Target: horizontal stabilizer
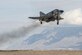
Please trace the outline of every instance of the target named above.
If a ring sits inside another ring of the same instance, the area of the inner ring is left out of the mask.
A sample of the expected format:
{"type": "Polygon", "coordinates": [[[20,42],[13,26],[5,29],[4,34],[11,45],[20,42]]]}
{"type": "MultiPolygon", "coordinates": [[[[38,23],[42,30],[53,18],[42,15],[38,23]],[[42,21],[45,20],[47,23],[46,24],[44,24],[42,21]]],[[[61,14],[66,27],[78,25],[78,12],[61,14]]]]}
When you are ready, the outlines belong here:
{"type": "Polygon", "coordinates": [[[39,19],[41,17],[30,17],[28,18],[35,19],[39,19]]]}

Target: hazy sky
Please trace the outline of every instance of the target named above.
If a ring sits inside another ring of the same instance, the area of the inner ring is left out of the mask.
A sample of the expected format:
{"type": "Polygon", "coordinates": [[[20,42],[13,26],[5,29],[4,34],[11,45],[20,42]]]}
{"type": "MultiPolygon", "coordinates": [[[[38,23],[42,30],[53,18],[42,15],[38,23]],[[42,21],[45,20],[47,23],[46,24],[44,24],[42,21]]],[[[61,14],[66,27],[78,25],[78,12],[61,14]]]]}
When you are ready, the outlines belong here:
{"type": "Polygon", "coordinates": [[[5,29],[6,28],[10,29],[10,27],[11,25],[11,28],[18,27],[16,26],[21,26],[29,22],[30,22],[28,18],[30,16],[38,16],[39,15],[39,11],[43,11],[45,13],[51,12],[50,11],[55,9],[56,8],[62,9],[66,11],[65,12],[69,10],[75,9],[82,8],[81,4],[82,6],[82,0],[0,0],[0,27],[1,25],[0,29],[5,29]]]}
{"type": "Polygon", "coordinates": [[[43,11],[47,13],[47,12],[52,10],[56,8],[67,10],[78,8],[82,8],[81,6],[82,4],[81,5],[82,1],[82,0],[0,0],[0,18],[12,18],[10,19],[14,18],[14,19],[18,18],[16,19],[20,18],[24,19],[24,18],[29,16],[30,15],[34,15],[35,14],[36,15],[37,15],[39,11],[43,11]],[[32,14],[32,13],[33,13],[33,14],[32,14]]]}
{"type": "Polygon", "coordinates": [[[56,8],[58,8],[66,10],[77,8],[82,8],[81,6],[82,4],[81,5],[82,1],[80,0],[0,0],[0,18],[12,18],[10,19],[15,18],[21,18],[25,19],[23,18],[30,16],[28,15],[32,15],[32,13],[36,14],[37,15],[39,11],[43,11],[47,13],[47,11],[50,11],[56,8]]]}

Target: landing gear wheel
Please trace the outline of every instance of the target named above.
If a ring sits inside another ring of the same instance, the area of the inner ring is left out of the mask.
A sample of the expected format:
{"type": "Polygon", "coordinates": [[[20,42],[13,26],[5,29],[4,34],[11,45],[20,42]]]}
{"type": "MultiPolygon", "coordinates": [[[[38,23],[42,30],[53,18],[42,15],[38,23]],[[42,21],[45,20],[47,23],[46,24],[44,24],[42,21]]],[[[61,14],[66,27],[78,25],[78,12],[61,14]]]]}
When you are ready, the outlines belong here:
{"type": "Polygon", "coordinates": [[[40,23],[42,24],[42,20],[40,23]]]}
{"type": "Polygon", "coordinates": [[[59,25],[58,21],[57,24],[58,25],[59,25]]]}
{"type": "Polygon", "coordinates": [[[42,24],[42,20],[40,20],[40,24],[42,24]]]}
{"type": "Polygon", "coordinates": [[[59,21],[57,21],[57,25],[59,25],[59,21]]]}

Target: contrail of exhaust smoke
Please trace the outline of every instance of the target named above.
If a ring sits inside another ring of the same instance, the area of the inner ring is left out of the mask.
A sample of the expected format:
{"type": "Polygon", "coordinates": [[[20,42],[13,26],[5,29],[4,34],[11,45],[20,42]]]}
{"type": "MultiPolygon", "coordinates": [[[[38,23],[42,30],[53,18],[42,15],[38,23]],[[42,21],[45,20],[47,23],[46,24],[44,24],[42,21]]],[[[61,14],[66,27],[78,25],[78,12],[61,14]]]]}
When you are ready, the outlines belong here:
{"type": "Polygon", "coordinates": [[[25,37],[23,36],[28,35],[31,31],[32,33],[32,29],[33,30],[40,26],[41,25],[36,22],[30,25],[31,26],[27,26],[25,27],[26,26],[21,27],[18,29],[11,32],[5,33],[0,35],[0,46],[8,42],[9,41],[13,41],[18,38],[25,37]]]}

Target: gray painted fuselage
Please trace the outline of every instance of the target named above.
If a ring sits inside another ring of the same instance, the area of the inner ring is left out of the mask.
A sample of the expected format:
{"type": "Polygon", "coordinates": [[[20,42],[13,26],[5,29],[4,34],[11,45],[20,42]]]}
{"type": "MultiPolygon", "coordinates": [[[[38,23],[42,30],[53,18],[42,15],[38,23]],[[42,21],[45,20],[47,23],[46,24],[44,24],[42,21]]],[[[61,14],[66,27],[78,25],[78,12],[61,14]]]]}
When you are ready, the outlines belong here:
{"type": "Polygon", "coordinates": [[[46,14],[45,14],[42,12],[40,12],[40,17],[30,17],[28,18],[35,19],[39,19],[39,20],[42,25],[42,21],[48,22],[57,20],[57,26],[59,24],[59,20],[62,20],[63,18],[62,19],[60,15],[65,11],[62,10],[56,9],[52,11],[46,14]]]}

